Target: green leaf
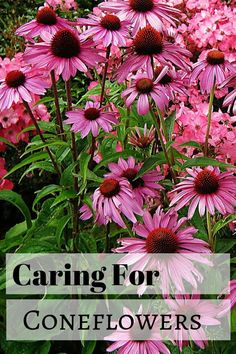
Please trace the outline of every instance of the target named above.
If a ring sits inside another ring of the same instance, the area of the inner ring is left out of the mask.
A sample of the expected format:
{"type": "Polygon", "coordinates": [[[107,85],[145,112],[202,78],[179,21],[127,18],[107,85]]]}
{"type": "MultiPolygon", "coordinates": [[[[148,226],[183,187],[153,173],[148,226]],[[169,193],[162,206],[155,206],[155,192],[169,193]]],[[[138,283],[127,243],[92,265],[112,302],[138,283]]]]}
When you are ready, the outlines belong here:
{"type": "Polygon", "coordinates": [[[169,115],[171,116],[169,116],[165,119],[165,123],[169,139],[170,140],[172,140],[172,136],[174,128],[175,121],[176,117],[176,111],[173,112],[169,115]]]}
{"type": "Polygon", "coordinates": [[[166,143],[166,151],[168,152],[171,148],[174,143],[173,141],[170,141],[166,143]]]}
{"type": "Polygon", "coordinates": [[[236,246],[236,240],[234,239],[235,240],[227,239],[219,239],[218,241],[217,239],[216,248],[216,252],[219,253],[226,253],[233,248],[235,244],[236,246]]]}
{"type": "Polygon", "coordinates": [[[38,121],[38,124],[41,130],[46,131],[53,133],[57,133],[55,131],[55,123],[51,121],[51,122],[42,121],[38,121]]]}
{"type": "Polygon", "coordinates": [[[24,244],[19,249],[18,247],[18,252],[21,253],[55,253],[53,252],[57,253],[59,251],[58,246],[54,243],[53,245],[52,243],[42,239],[38,242],[37,242],[33,239],[24,244]]]}
{"type": "Polygon", "coordinates": [[[180,159],[185,161],[186,160],[191,160],[190,158],[183,154],[182,154],[172,146],[172,149],[175,159],[180,159]]]}
{"type": "Polygon", "coordinates": [[[152,170],[157,166],[165,163],[166,161],[166,160],[163,153],[162,152],[155,155],[150,157],[151,158],[146,159],[143,165],[139,171],[135,179],[135,180],[139,178],[145,174],[146,173],[152,170]]]}
{"type": "Polygon", "coordinates": [[[10,239],[23,234],[27,231],[27,226],[26,221],[23,222],[15,225],[6,232],[5,237],[5,241],[6,239],[10,240],[10,239]]]}
{"type": "MultiPolygon", "coordinates": [[[[38,121],[38,124],[41,130],[50,132],[54,134],[55,136],[55,124],[52,122],[38,121]]],[[[34,125],[30,125],[22,130],[17,136],[18,139],[19,137],[19,136],[27,132],[31,131],[35,131],[35,127],[34,125]]]]}
{"type": "Polygon", "coordinates": [[[90,196],[89,195],[85,195],[83,199],[83,203],[87,204],[90,208],[91,210],[92,208],[92,200],[90,196]]]}
{"type": "Polygon", "coordinates": [[[97,253],[97,248],[96,241],[93,235],[92,235],[88,232],[81,232],[78,238],[77,239],[78,249],[83,253],[97,253]]]}
{"type": "Polygon", "coordinates": [[[55,146],[68,146],[68,143],[64,141],[58,140],[50,141],[50,139],[47,143],[37,142],[37,144],[31,144],[27,149],[22,156],[24,156],[35,151],[42,149],[46,147],[55,146]]]}
{"type": "Polygon", "coordinates": [[[46,341],[48,342],[44,342],[38,349],[37,348],[35,354],[48,354],[50,351],[51,345],[50,341],[46,341]]]}
{"type": "Polygon", "coordinates": [[[61,190],[61,187],[58,185],[53,184],[43,187],[39,192],[38,190],[37,195],[33,203],[32,209],[35,211],[36,211],[35,208],[36,204],[43,198],[50,194],[52,194],[61,190]]]}
{"type": "Polygon", "coordinates": [[[64,146],[60,147],[59,149],[57,149],[56,153],[56,157],[59,162],[61,162],[66,158],[69,153],[70,155],[71,150],[70,147],[66,147],[66,148],[64,146]]]}
{"type": "Polygon", "coordinates": [[[94,352],[96,345],[96,341],[85,341],[84,344],[84,346],[82,350],[82,354],[90,354],[94,353],[94,352]]]}
{"type": "Polygon", "coordinates": [[[51,102],[55,99],[52,97],[45,97],[41,99],[36,102],[33,106],[35,107],[41,104],[47,103],[50,102],[51,102]]]}
{"type": "Polygon", "coordinates": [[[196,158],[190,159],[185,162],[182,166],[182,169],[186,169],[186,168],[195,166],[198,167],[214,166],[218,167],[227,168],[236,168],[236,166],[220,162],[214,159],[205,157],[198,157],[196,158]]]}
{"type": "Polygon", "coordinates": [[[69,200],[76,197],[76,193],[72,190],[64,190],[66,191],[62,191],[59,196],[55,198],[54,202],[52,203],[51,208],[55,207],[57,205],[62,202],[66,200],[69,200]]]}
{"type": "Polygon", "coordinates": [[[60,249],[61,243],[61,236],[66,226],[71,218],[71,215],[65,215],[65,216],[61,218],[58,222],[58,224],[56,232],[55,237],[57,241],[58,246],[60,249]]]}
{"type": "Polygon", "coordinates": [[[14,148],[15,149],[17,149],[15,145],[6,139],[4,137],[0,136],[0,142],[2,142],[14,148]]]}
{"type": "Polygon", "coordinates": [[[214,235],[225,226],[229,223],[235,220],[236,220],[236,214],[231,214],[233,215],[228,215],[228,216],[220,220],[214,225],[213,230],[213,235],[214,235]]]}
{"type": "Polygon", "coordinates": [[[95,95],[99,95],[101,92],[101,85],[99,84],[97,85],[90,90],[84,95],[81,98],[78,103],[78,104],[85,100],[89,97],[95,95]]]}
{"type": "Polygon", "coordinates": [[[73,173],[75,164],[73,163],[68,166],[67,167],[63,172],[60,180],[60,184],[67,187],[73,185],[73,173]]]}
{"type": "Polygon", "coordinates": [[[3,253],[7,253],[8,251],[18,247],[23,243],[23,234],[24,233],[13,236],[9,239],[8,238],[6,239],[0,240],[0,251],[3,253]]]}
{"type": "Polygon", "coordinates": [[[88,154],[84,152],[82,153],[81,154],[79,160],[80,172],[80,176],[81,174],[83,185],[86,182],[88,167],[89,162],[91,157],[90,154],[88,154]]]}
{"type": "Polygon", "coordinates": [[[5,178],[7,177],[16,171],[25,166],[32,163],[40,160],[44,160],[48,158],[48,153],[44,152],[40,152],[33,154],[34,155],[28,157],[13,167],[4,177],[5,178]]]}
{"type": "Polygon", "coordinates": [[[126,128],[124,124],[121,124],[117,126],[117,136],[119,141],[123,144],[124,141],[126,136],[126,128]]]}
{"type": "Polygon", "coordinates": [[[24,201],[20,195],[13,191],[7,190],[3,190],[1,191],[0,192],[0,200],[4,200],[16,206],[21,212],[25,218],[27,225],[28,230],[32,225],[31,219],[31,215],[29,210],[27,206],[24,201]]]}
{"type": "Polygon", "coordinates": [[[204,221],[204,218],[201,217],[199,213],[198,208],[195,212],[193,217],[191,221],[194,227],[199,230],[199,232],[205,236],[205,240],[208,240],[207,232],[204,221]]]}
{"type": "Polygon", "coordinates": [[[231,332],[236,332],[236,306],[233,310],[232,308],[231,315],[231,332]]]}
{"type": "Polygon", "coordinates": [[[25,171],[21,176],[19,182],[20,183],[25,176],[35,170],[44,170],[48,172],[53,173],[55,172],[54,168],[51,162],[43,161],[45,162],[41,162],[35,163],[25,170],[25,171]]]}
{"type": "Polygon", "coordinates": [[[194,147],[199,149],[202,150],[202,148],[200,144],[198,142],[194,141],[189,141],[180,145],[182,147],[194,147]]]}
{"type": "Polygon", "coordinates": [[[92,171],[88,170],[87,173],[87,180],[93,181],[94,182],[101,183],[103,182],[103,178],[102,178],[98,176],[92,171]]]}

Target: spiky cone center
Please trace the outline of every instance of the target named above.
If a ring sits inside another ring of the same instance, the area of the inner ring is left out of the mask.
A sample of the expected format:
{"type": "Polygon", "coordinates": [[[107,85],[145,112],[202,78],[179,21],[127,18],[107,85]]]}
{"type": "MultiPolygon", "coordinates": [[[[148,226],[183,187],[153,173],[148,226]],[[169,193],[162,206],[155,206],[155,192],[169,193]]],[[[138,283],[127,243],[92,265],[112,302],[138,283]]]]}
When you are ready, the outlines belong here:
{"type": "Polygon", "coordinates": [[[217,50],[214,50],[210,51],[207,55],[207,62],[212,65],[218,65],[223,64],[225,60],[225,56],[223,52],[217,50]]]}
{"type": "Polygon", "coordinates": [[[129,168],[123,172],[122,177],[125,177],[130,183],[133,189],[143,186],[144,186],[144,182],[142,178],[135,179],[137,175],[137,170],[132,168],[129,168]]]}
{"type": "Polygon", "coordinates": [[[151,26],[147,26],[144,28],[139,30],[139,31],[135,37],[133,43],[135,52],[139,55],[152,55],[159,54],[162,52],[163,46],[163,39],[162,34],[155,29],[151,26]]]}
{"type": "Polygon", "coordinates": [[[178,247],[178,241],[176,236],[174,232],[167,228],[157,228],[150,232],[146,240],[146,249],[148,253],[174,253],[177,251],[178,247]]]}
{"type": "Polygon", "coordinates": [[[154,1],[152,0],[129,0],[129,2],[131,9],[137,12],[146,13],[144,12],[152,11],[154,7],[154,1]]]}
{"type": "Polygon", "coordinates": [[[200,172],[199,172],[197,176],[194,181],[194,183],[195,191],[199,194],[205,195],[210,194],[216,193],[218,191],[219,187],[219,179],[217,175],[213,172],[209,170],[204,170],[200,172]]]}
{"type": "Polygon", "coordinates": [[[100,114],[100,111],[98,109],[94,108],[89,108],[85,110],[84,115],[87,120],[92,121],[93,121],[99,118],[100,114]]]}
{"type": "Polygon", "coordinates": [[[116,16],[111,14],[108,14],[102,18],[100,23],[102,27],[108,30],[113,31],[118,31],[121,27],[121,22],[119,18],[119,17],[116,16]]]}
{"type": "Polygon", "coordinates": [[[140,148],[144,149],[150,146],[150,145],[153,140],[153,139],[150,138],[146,136],[140,136],[140,137],[136,135],[135,137],[133,136],[130,137],[129,140],[130,143],[140,148]]]}
{"type": "Polygon", "coordinates": [[[7,86],[12,88],[16,88],[24,84],[26,79],[26,77],[24,73],[19,70],[12,70],[14,71],[10,71],[6,76],[5,83],[6,81],[7,86]]]}
{"type": "Polygon", "coordinates": [[[150,93],[153,89],[154,85],[152,80],[148,78],[142,78],[138,80],[137,80],[136,84],[136,88],[139,93],[146,94],[150,93]]]}
{"type": "Polygon", "coordinates": [[[76,35],[71,31],[66,29],[62,29],[64,30],[59,30],[54,36],[51,43],[51,50],[53,55],[60,58],[66,58],[68,59],[77,56],[80,52],[80,42],[76,35]]]}
{"type": "Polygon", "coordinates": [[[55,25],[57,22],[57,18],[55,13],[52,9],[48,7],[44,7],[37,12],[36,19],[38,23],[46,25],[55,25]]]}
{"type": "Polygon", "coordinates": [[[116,180],[111,178],[112,179],[107,179],[101,184],[99,188],[101,193],[104,197],[110,198],[116,195],[120,192],[120,186],[119,181],[116,180]]]}

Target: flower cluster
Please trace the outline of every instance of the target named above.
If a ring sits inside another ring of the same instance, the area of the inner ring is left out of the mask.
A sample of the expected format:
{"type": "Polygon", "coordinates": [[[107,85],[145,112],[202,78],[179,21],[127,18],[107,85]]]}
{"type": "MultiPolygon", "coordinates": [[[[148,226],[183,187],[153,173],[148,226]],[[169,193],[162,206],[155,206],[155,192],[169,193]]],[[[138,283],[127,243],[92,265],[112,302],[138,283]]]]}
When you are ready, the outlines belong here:
{"type": "Polygon", "coordinates": [[[12,190],[14,186],[12,182],[9,180],[4,178],[7,172],[5,168],[5,160],[4,158],[0,158],[0,190],[4,190],[4,189],[8,190],[12,190]]]}
{"type": "Polygon", "coordinates": [[[77,9],[78,7],[78,3],[74,0],[46,0],[45,3],[45,5],[49,5],[51,7],[55,10],[58,8],[59,8],[63,11],[67,11],[73,9],[77,9]]]}
{"type": "MultiPolygon", "coordinates": [[[[17,53],[14,58],[10,60],[9,58],[0,59],[0,94],[1,98],[0,119],[0,135],[11,143],[16,144],[20,141],[28,142],[29,138],[29,133],[24,133],[20,134],[22,130],[31,125],[30,118],[25,109],[21,97],[24,97],[26,101],[30,103],[38,120],[49,121],[50,115],[45,105],[44,104],[40,104],[34,107],[33,106],[39,99],[41,94],[45,93],[45,88],[50,87],[50,82],[47,78],[45,71],[39,72],[37,70],[27,67],[22,57],[22,53],[17,53]],[[23,83],[17,87],[16,83],[23,83]]],[[[0,142],[0,151],[5,151],[7,146],[4,142],[0,142]]]]}

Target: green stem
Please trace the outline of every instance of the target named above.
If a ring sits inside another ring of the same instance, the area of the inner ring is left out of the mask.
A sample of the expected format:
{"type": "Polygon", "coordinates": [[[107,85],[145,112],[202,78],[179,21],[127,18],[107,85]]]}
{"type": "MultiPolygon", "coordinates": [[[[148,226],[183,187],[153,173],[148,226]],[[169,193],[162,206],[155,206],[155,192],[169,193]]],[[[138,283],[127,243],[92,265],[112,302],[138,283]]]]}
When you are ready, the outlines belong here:
{"type": "Polygon", "coordinates": [[[206,213],[207,223],[207,227],[208,235],[209,243],[212,249],[213,252],[214,250],[214,238],[212,233],[212,229],[211,216],[208,210],[206,213]]]}
{"type": "Polygon", "coordinates": [[[130,237],[134,237],[134,235],[130,226],[128,222],[124,217],[123,220],[126,226],[128,232],[130,236],[130,237]]]}
{"type": "Polygon", "coordinates": [[[108,222],[108,224],[106,226],[106,233],[105,248],[105,253],[109,253],[110,251],[110,222],[108,222]]]}
{"type": "Polygon", "coordinates": [[[214,99],[215,89],[215,81],[214,83],[210,93],[209,107],[208,112],[208,121],[206,134],[204,148],[204,156],[208,157],[208,147],[209,137],[210,133],[211,125],[212,112],[214,99]]]}
{"type": "MultiPolygon", "coordinates": [[[[23,101],[24,107],[25,105],[26,110],[30,117],[36,129],[37,133],[39,136],[41,140],[45,145],[46,143],[46,141],[42,133],[35,117],[28,103],[29,102],[23,101]]],[[[61,176],[61,173],[56,161],[53,156],[51,151],[50,150],[48,146],[45,146],[45,148],[47,152],[56,171],[59,177],[61,176]]]]}
{"type": "Polygon", "coordinates": [[[107,72],[108,72],[109,60],[111,50],[111,46],[110,44],[107,48],[106,53],[106,61],[103,74],[102,83],[102,87],[100,99],[100,106],[102,106],[103,101],[104,97],[106,80],[107,72]]]}
{"type": "Polygon", "coordinates": [[[90,152],[90,160],[88,166],[89,169],[92,170],[94,166],[94,161],[93,159],[95,154],[96,146],[96,139],[93,135],[92,137],[92,140],[90,152]]]}
{"type": "Polygon", "coordinates": [[[156,107],[160,121],[161,127],[164,134],[164,136],[167,143],[169,140],[168,134],[166,128],[165,121],[162,113],[158,106],[156,106],[156,107]]]}
{"type": "Polygon", "coordinates": [[[127,108],[127,115],[125,125],[125,129],[126,135],[124,141],[124,145],[125,147],[128,141],[128,131],[130,123],[130,108],[127,108]]]}
{"type": "Polygon", "coordinates": [[[190,340],[190,344],[191,352],[194,353],[194,344],[192,340],[190,340]]]}
{"type": "MultiPolygon", "coordinates": [[[[166,127],[165,121],[162,113],[158,106],[156,106],[158,114],[160,120],[160,124],[165,137],[166,143],[170,141],[166,127]]],[[[171,164],[172,166],[175,165],[175,161],[172,147],[170,147],[170,152],[171,164]]]]}
{"type": "Polygon", "coordinates": [[[62,117],[61,115],[59,102],[58,93],[55,76],[55,73],[53,69],[51,72],[51,78],[53,90],[54,95],[54,99],[56,111],[57,130],[57,131],[61,137],[61,139],[65,141],[66,139],[64,131],[62,117]]]}
{"type": "Polygon", "coordinates": [[[165,156],[167,164],[168,164],[172,178],[175,184],[177,184],[177,179],[175,173],[175,171],[173,170],[171,162],[168,155],[162,135],[159,125],[157,121],[155,113],[152,110],[151,113],[153,120],[154,125],[156,129],[156,131],[158,135],[159,141],[160,139],[161,146],[165,156]]]}
{"type": "MultiPolygon", "coordinates": [[[[76,245],[76,238],[78,234],[79,230],[79,224],[78,222],[79,218],[78,211],[79,198],[77,197],[75,198],[74,198],[72,202],[73,206],[73,229],[72,233],[73,241],[73,247],[75,251],[76,245]]],[[[72,141],[72,145],[71,148],[73,160],[75,164],[75,174],[73,177],[73,183],[76,194],[78,194],[79,190],[78,181],[78,176],[77,178],[78,170],[77,159],[78,157],[76,141],[76,137],[74,132],[71,132],[72,141]]],[[[72,102],[71,85],[71,81],[69,80],[65,82],[66,93],[67,99],[67,105],[68,111],[72,110],[72,102]]]]}

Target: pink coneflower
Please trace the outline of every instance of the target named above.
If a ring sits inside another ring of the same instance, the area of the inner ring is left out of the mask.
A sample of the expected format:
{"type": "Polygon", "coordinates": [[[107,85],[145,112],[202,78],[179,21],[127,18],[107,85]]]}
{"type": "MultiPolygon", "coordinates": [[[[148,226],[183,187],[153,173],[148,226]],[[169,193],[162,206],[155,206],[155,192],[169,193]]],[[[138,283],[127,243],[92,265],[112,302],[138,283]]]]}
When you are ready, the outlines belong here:
{"type": "Polygon", "coordinates": [[[187,169],[187,171],[190,175],[190,177],[186,177],[184,181],[177,184],[173,192],[180,192],[171,200],[170,207],[177,203],[175,209],[178,210],[190,203],[188,211],[188,219],[192,218],[197,207],[198,206],[200,216],[204,215],[206,210],[208,210],[210,214],[214,215],[216,208],[221,214],[234,213],[234,206],[236,205],[235,190],[236,177],[234,177],[232,172],[220,172],[220,168],[209,166],[207,168],[203,169],[199,167],[194,169],[187,169]]]}
{"type": "Polygon", "coordinates": [[[204,169],[198,167],[193,169],[186,169],[190,176],[186,177],[184,181],[176,185],[175,189],[172,191],[179,193],[171,200],[170,206],[177,204],[174,209],[178,210],[190,203],[188,211],[188,219],[192,218],[197,207],[198,206],[200,216],[204,216],[206,209],[210,214],[214,215],[216,208],[221,214],[234,213],[234,206],[236,206],[236,190],[235,192],[236,178],[232,172],[225,172],[221,173],[218,167],[209,166],[204,169]]]}
{"type": "Polygon", "coordinates": [[[221,303],[220,306],[221,309],[218,317],[220,318],[230,314],[230,312],[236,305],[236,280],[231,280],[223,291],[223,293],[228,292],[229,294],[225,296],[224,295],[221,303]]]}
{"type": "Polygon", "coordinates": [[[135,79],[132,83],[130,87],[123,92],[121,96],[125,99],[125,103],[128,108],[133,104],[134,100],[138,97],[137,106],[137,111],[139,115],[144,115],[148,113],[150,109],[150,104],[149,99],[153,99],[156,105],[160,108],[162,108],[168,104],[168,99],[166,95],[162,91],[158,89],[157,81],[154,81],[148,77],[144,74],[138,74],[135,79]]]}
{"type": "Polygon", "coordinates": [[[121,46],[126,46],[127,39],[129,32],[129,21],[121,21],[119,17],[115,15],[111,14],[106,14],[101,17],[91,14],[88,19],[80,18],[78,21],[79,24],[91,27],[82,33],[81,38],[87,39],[88,37],[92,37],[94,42],[103,43],[106,48],[110,45],[121,46]]]}
{"type": "MultiPolygon", "coordinates": [[[[155,82],[157,83],[157,87],[159,91],[163,92],[163,96],[164,95],[168,97],[168,104],[170,100],[174,100],[175,96],[175,93],[186,96],[188,95],[188,91],[184,85],[184,81],[186,74],[181,74],[179,73],[167,66],[163,67],[164,66],[158,66],[155,70],[155,78],[156,76],[155,82]]],[[[162,108],[161,105],[160,108],[162,108]]]]}
{"type": "Polygon", "coordinates": [[[192,82],[199,78],[201,92],[203,93],[205,92],[210,93],[214,85],[214,84],[219,85],[225,80],[228,73],[232,73],[236,71],[232,64],[227,61],[223,52],[213,49],[215,50],[210,50],[207,54],[206,58],[197,62],[197,63],[193,64],[193,70],[190,77],[190,82],[192,82]]]}
{"type": "Polygon", "coordinates": [[[163,35],[154,28],[149,26],[139,30],[133,41],[133,46],[127,50],[128,57],[118,70],[117,74],[118,82],[123,82],[132,71],[137,71],[140,69],[144,69],[148,73],[148,77],[153,77],[153,60],[155,59],[163,65],[169,65],[171,63],[184,70],[187,71],[189,70],[189,65],[185,62],[186,57],[191,57],[191,53],[187,50],[176,45],[163,40],[163,35]]]}
{"type": "Polygon", "coordinates": [[[139,131],[141,130],[137,127],[135,127],[135,131],[132,131],[128,138],[129,143],[134,146],[139,148],[144,149],[148,148],[155,139],[155,130],[154,126],[150,126],[152,127],[148,130],[147,128],[147,124],[145,124],[144,127],[143,131],[139,131]]]}
{"type": "Polygon", "coordinates": [[[26,38],[33,38],[41,35],[43,31],[50,32],[48,33],[55,34],[58,30],[63,29],[70,29],[70,22],[65,19],[61,18],[58,16],[56,14],[49,6],[44,6],[39,9],[36,16],[36,19],[33,20],[19,27],[16,31],[16,35],[22,36],[26,38]]]}
{"type": "Polygon", "coordinates": [[[84,221],[86,220],[90,220],[88,219],[92,218],[93,214],[90,208],[87,204],[85,204],[79,209],[81,216],[80,214],[80,219],[84,221]]]}
{"type": "Polygon", "coordinates": [[[188,319],[193,315],[199,315],[200,317],[201,328],[192,330],[190,326],[188,330],[183,327],[179,330],[174,330],[173,334],[180,351],[182,351],[184,346],[189,345],[189,340],[193,340],[197,346],[203,350],[208,343],[207,336],[204,330],[204,327],[213,326],[219,326],[221,322],[216,318],[219,313],[219,308],[213,303],[208,300],[201,300],[199,294],[195,294],[191,295],[179,295],[175,296],[175,299],[166,299],[165,301],[170,309],[169,313],[174,317],[178,314],[185,315],[188,319]]]}
{"type": "Polygon", "coordinates": [[[113,178],[107,178],[96,190],[93,195],[93,208],[96,212],[96,221],[101,224],[107,224],[112,221],[113,221],[123,228],[127,228],[121,216],[121,212],[130,220],[134,223],[137,221],[134,213],[141,215],[142,211],[134,199],[133,194],[128,181],[124,179],[120,180],[113,178]]]}
{"type": "MultiPolygon", "coordinates": [[[[235,89],[229,93],[225,98],[224,101],[223,106],[229,106],[230,110],[232,107],[233,113],[235,116],[236,114],[236,89],[235,89]]],[[[233,74],[224,81],[220,86],[220,88],[227,87],[232,87],[232,88],[236,87],[236,74],[233,74]]]]}
{"type": "Polygon", "coordinates": [[[231,302],[231,309],[235,307],[236,305],[236,280],[232,280],[230,283],[230,293],[229,298],[231,302]]]}
{"type": "Polygon", "coordinates": [[[110,178],[122,179],[124,178],[129,181],[133,191],[135,198],[136,202],[142,207],[144,202],[147,197],[155,197],[158,195],[156,191],[164,188],[157,183],[164,178],[161,173],[157,172],[156,170],[150,171],[146,173],[137,179],[136,178],[137,174],[142,166],[142,164],[136,164],[134,157],[129,157],[127,161],[122,158],[119,158],[118,163],[113,163],[107,164],[111,172],[105,175],[105,177],[110,178]]]}
{"type": "MultiPolygon", "coordinates": [[[[174,284],[176,291],[185,292],[183,281],[185,278],[195,289],[197,286],[195,276],[201,279],[201,276],[192,262],[192,260],[205,263],[206,259],[195,253],[210,253],[210,247],[205,241],[192,237],[197,231],[194,227],[190,226],[182,228],[187,219],[185,218],[178,219],[178,215],[176,211],[171,209],[165,214],[159,206],[153,216],[145,209],[143,216],[144,224],[139,223],[134,226],[134,231],[140,238],[135,237],[131,238],[123,238],[118,240],[122,245],[112,251],[119,253],[129,252],[129,254],[123,257],[122,261],[127,262],[127,265],[134,264],[136,269],[143,270],[147,267],[152,267],[152,269],[161,269],[160,284],[163,294],[169,294],[170,284],[174,284]],[[160,258],[154,258],[154,264],[150,264],[149,254],[157,254],[173,254],[164,259],[160,258]]],[[[140,293],[144,290],[140,288],[140,293]]]]}
{"type": "Polygon", "coordinates": [[[21,101],[32,102],[33,98],[33,95],[43,95],[48,87],[50,86],[48,82],[43,75],[44,74],[38,73],[36,75],[35,71],[28,67],[28,68],[25,67],[20,69],[7,72],[4,78],[0,79],[0,112],[11,107],[13,103],[17,103],[21,101]]]}
{"type": "Polygon", "coordinates": [[[139,29],[150,25],[160,31],[164,30],[166,21],[175,26],[176,24],[176,16],[180,14],[180,11],[177,9],[167,5],[159,2],[159,0],[120,0],[115,2],[109,1],[103,2],[98,6],[103,10],[116,13],[123,18],[129,20],[133,25],[133,35],[136,34],[139,29]]]}
{"type": "MultiPolygon", "coordinates": [[[[162,341],[157,339],[157,335],[155,336],[150,332],[150,339],[146,340],[138,340],[137,338],[139,333],[143,334],[144,330],[141,330],[136,322],[132,311],[128,308],[124,306],[124,314],[134,318],[134,325],[131,329],[127,330],[117,330],[113,333],[105,337],[103,340],[115,342],[109,346],[106,350],[109,352],[117,351],[117,354],[155,354],[170,354],[170,352],[166,346],[162,341]]],[[[138,313],[140,314],[140,310],[138,313]]]]}
{"type": "Polygon", "coordinates": [[[63,79],[66,81],[75,76],[78,70],[85,73],[88,71],[87,67],[95,67],[99,61],[104,61],[104,58],[97,54],[97,50],[91,47],[95,44],[91,41],[81,41],[78,33],[79,32],[67,29],[57,31],[55,35],[44,32],[42,37],[45,42],[36,43],[28,47],[24,55],[24,60],[38,67],[47,67],[50,71],[55,70],[58,75],[62,74],[63,79]]]}
{"type": "Polygon", "coordinates": [[[72,124],[71,130],[76,133],[79,132],[81,133],[81,137],[83,138],[88,135],[90,131],[94,137],[97,137],[99,133],[99,128],[102,128],[106,132],[112,131],[112,124],[117,124],[118,122],[113,112],[104,112],[104,107],[100,107],[100,104],[97,102],[88,101],[86,104],[85,109],[81,109],[79,108],[72,111],[67,112],[66,115],[69,118],[63,122],[67,124],[72,124]]]}

